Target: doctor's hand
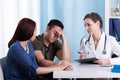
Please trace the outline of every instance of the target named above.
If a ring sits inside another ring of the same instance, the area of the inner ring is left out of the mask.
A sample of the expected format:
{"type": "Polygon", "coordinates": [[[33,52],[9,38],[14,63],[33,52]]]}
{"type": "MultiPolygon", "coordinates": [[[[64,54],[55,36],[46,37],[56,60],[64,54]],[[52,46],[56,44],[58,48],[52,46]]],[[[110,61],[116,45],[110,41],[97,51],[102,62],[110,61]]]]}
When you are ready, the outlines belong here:
{"type": "Polygon", "coordinates": [[[110,64],[110,59],[99,59],[93,62],[96,63],[97,63],[101,65],[104,64],[110,64]]]}
{"type": "Polygon", "coordinates": [[[86,58],[86,54],[81,53],[80,55],[80,59],[85,59],[86,58]]]}

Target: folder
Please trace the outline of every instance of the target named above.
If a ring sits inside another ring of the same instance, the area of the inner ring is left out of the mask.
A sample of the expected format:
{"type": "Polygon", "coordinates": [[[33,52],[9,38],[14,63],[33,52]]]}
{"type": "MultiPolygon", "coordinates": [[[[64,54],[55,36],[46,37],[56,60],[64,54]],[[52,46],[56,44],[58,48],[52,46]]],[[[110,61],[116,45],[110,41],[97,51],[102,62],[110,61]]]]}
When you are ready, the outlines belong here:
{"type": "Polygon", "coordinates": [[[75,60],[81,63],[90,63],[94,64],[96,63],[92,63],[96,60],[98,60],[98,59],[94,57],[92,58],[81,59],[75,60]]]}

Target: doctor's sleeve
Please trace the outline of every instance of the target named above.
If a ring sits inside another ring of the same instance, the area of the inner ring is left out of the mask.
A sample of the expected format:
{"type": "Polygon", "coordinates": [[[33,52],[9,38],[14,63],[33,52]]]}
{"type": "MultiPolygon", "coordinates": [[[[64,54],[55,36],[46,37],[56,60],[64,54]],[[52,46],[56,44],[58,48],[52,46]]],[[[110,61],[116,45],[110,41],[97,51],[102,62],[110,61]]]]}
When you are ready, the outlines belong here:
{"type": "Polygon", "coordinates": [[[120,46],[117,41],[114,37],[111,37],[110,41],[111,39],[111,43],[112,53],[116,54],[118,57],[114,58],[113,58],[109,61],[113,64],[114,63],[118,64],[116,63],[120,63],[120,46]]]}
{"type": "Polygon", "coordinates": [[[84,39],[82,39],[80,43],[80,51],[78,52],[82,53],[85,53],[85,46],[84,39]]]}

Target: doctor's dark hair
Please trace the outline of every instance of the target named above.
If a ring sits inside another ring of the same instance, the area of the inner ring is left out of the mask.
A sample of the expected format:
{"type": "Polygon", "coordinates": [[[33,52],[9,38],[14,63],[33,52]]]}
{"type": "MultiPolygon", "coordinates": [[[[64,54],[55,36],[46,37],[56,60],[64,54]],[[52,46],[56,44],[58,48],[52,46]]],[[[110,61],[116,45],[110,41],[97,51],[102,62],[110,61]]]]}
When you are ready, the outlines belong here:
{"type": "Polygon", "coordinates": [[[54,26],[58,26],[62,29],[64,29],[64,26],[61,21],[60,21],[56,19],[52,19],[52,21],[51,19],[47,25],[47,27],[50,27],[50,29],[54,27],[54,26]]]}
{"type": "Polygon", "coordinates": [[[24,18],[20,20],[18,24],[15,32],[11,40],[9,41],[8,46],[8,47],[12,46],[10,45],[17,40],[21,41],[25,41],[28,40],[33,36],[35,28],[36,28],[36,22],[35,22],[32,20],[28,18],[24,18]]]}
{"type": "Polygon", "coordinates": [[[87,14],[84,18],[84,20],[87,18],[91,19],[95,24],[97,20],[98,21],[100,22],[100,28],[102,28],[103,24],[102,19],[99,14],[98,14],[94,12],[87,14]]]}

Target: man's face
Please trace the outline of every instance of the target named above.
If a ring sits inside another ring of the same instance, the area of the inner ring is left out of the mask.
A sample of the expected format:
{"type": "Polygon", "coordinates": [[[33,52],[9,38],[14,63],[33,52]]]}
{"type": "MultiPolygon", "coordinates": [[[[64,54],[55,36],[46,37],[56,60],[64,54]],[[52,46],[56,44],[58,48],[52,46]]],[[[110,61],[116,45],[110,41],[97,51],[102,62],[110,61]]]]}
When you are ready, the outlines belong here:
{"type": "Polygon", "coordinates": [[[59,35],[59,34],[62,30],[59,26],[55,26],[50,29],[48,26],[47,33],[47,38],[49,41],[49,42],[53,43],[54,41],[58,39],[59,35]]]}

